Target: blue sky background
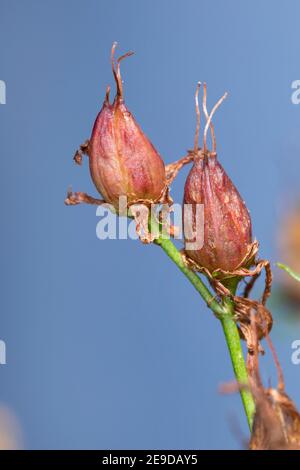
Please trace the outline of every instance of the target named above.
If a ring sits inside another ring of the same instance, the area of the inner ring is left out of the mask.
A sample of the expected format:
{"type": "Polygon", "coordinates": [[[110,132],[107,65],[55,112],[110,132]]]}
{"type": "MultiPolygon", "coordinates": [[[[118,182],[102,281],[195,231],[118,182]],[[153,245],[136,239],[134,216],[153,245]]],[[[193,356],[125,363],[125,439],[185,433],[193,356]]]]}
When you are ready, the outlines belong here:
{"type": "MultiPolygon", "coordinates": [[[[146,246],[134,241],[98,241],[95,232],[97,220],[94,207],[66,208],[63,202],[68,185],[96,196],[86,164],[80,169],[71,162],[74,151],[89,135],[108,83],[113,84],[109,59],[111,44],[117,39],[120,53],[132,49],[137,53],[122,65],[127,105],[167,163],[179,158],[192,146],[195,126],[194,103],[195,86],[198,80],[208,82],[208,100],[210,107],[227,89],[229,96],[215,118],[219,158],[247,202],[253,218],[254,234],[261,242],[261,256],[276,261],[276,234],[282,213],[298,191],[300,163],[300,107],[291,103],[291,82],[300,78],[299,57],[299,2],[219,0],[151,0],[88,0],[32,1],[0,0],[0,78],[7,84],[7,105],[0,105],[1,173],[1,307],[0,336],[7,344],[7,365],[0,367],[0,401],[14,411],[20,423],[26,448],[154,448],[158,449],[197,448],[203,449],[238,448],[243,445],[240,428],[247,438],[247,429],[239,396],[221,396],[218,391],[219,384],[234,379],[220,326],[188,282],[157,246],[146,246]]],[[[274,330],[273,338],[285,370],[287,389],[300,406],[300,366],[291,365],[291,341],[300,338],[299,325],[286,329],[282,316],[274,330]]],[[[177,179],[172,192],[174,199],[180,202],[187,169],[177,179]]],[[[264,376],[276,383],[269,352],[262,365],[264,376]]]]}

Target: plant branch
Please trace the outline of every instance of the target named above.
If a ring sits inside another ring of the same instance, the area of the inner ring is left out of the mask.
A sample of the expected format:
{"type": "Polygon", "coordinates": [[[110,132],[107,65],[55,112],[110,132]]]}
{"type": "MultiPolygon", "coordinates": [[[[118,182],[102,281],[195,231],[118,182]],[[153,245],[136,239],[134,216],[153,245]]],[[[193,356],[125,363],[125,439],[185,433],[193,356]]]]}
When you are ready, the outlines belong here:
{"type": "MultiPolygon", "coordinates": [[[[227,298],[224,302],[224,306],[228,312],[220,318],[220,319],[230,355],[232,364],[236,379],[239,384],[248,384],[248,375],[241,345],[241,342],[237,326],[233,318],[234,310],[234,305],[232,300],[227,298]]],[[[245,389],[240,389],[240,393],[250,431],[252,430],[252,427],[255,410],[255,403],[251,393],[245,389]]]]}
{"type": "Polygon", "coordinates": [[[210,291],[196,273],[189,269],[184,262],[181,254],[174,245],[171,240],[161,237],[157,238],[154,242],[161,247],[169,257],[177,266],[189,280],[199,293],[210,309],[219,317],[225,314],[225,310],[219,302],[215,298],[210,291]]]}
{"type": "MultiPolygon", "coordinates": [[[[215,314],[220,321],[223,329],[233,368],[236,379],[239,384],[248,384],[248,376],[242,349],[238,329],[233,318],[234,306],[232,300],[228,298],[224,300],[223,304],[219,303],[197,274],[189,269],[184,262],[181,254],[170,239],[160,234],[154,242],[163,249],[168,256],[188,279],[196,289],[208,306],[215,314]]],[[[241,388],[240,392],[248,423],[251,431],[255,408],[255,404],[251,393],[247,390],[241,388]]],[[[159,228],[157,222],[151,219],[151,229],[158,230],[159,228]]],[[[235,291],[235,287],[231,288],[235,291]]]]}

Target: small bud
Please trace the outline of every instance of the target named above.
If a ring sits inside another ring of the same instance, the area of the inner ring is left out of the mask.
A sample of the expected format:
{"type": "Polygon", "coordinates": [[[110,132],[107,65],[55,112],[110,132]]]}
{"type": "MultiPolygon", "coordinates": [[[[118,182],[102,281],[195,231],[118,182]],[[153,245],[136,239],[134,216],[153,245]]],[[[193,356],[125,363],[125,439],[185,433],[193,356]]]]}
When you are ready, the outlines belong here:
{"type": "Polygon", "coordinates": [[[225,94],[215,106],[209,117],[206,108],[206,88],[204,84],[203,110],[207,120],[204,133],[203,147],[200,151],[197,147],[200,124],[200,116],[198,106],[198,86],[196,96],[196,106],[198,119],[194,153],[196,154],[194,164],[186,181],[184,193],[184,204],[192,204],[191,219],[183,221],[190,226],[196,227],[195,213],[196,215],[195,204],[204,204],[204,243],[202,248],[198,250],[187,250],[186,254],[199,265],[212,272],[218,269],[233,272],[242,262],[249,251],[252,241],[251,219],[245,204],[236,188],[217,159],[214,129],[211,120],[215,111],[226,96],[225,94]],[[212,152],[208,151],[206,145],[206,135],[209,127],[211,131],[213,147],[212,152]]]}
{"type": "Polygon", "coordinates": [[[139,202],[155,202],[159,200],[166,186],[165,167],[162,159],[150,141],[143,132],[126,106],[123,99],[122,81],[120,71],[120,61],[133,53],[128,53],[118,59],[115,68],[114,55],[116,44],[115,42],[112,49],[112,68],[117,87],[117,92],[113,104],[109,103],[109,88],[107,89],[106,98],[102,108],[96,119],[90,140],[89,151],[90,170],[93,181],[97,189],[103,196],[106,201],[117,207],[120,196],[126,196],[129,205],[139,202]]]}

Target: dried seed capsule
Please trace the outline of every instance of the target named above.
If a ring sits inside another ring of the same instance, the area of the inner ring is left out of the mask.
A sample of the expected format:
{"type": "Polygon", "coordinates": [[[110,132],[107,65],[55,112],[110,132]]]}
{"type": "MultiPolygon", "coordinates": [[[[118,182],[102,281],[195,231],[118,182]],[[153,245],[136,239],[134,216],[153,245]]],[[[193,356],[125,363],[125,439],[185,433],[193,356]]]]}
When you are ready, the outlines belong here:
{"type": "Polygon", "coordinates": [[[117,88],[117,92],[113,104],[109,104],[109,88],[103,106],[95,121],[89,146],[89,154],[90,170],[93,181],[97,189],[103,196],[106,202],[112,203],[117,209],[120,196],[126,196],[129,205],[139,202],[155,202],[159,200],[166,186],[165,167],[162,159],[150,141],[143,132],[126,106],[123,99],[122,81],[120,71],[120,61],[133,53],[126,54],[118,59],[116,68],[114,62],[115,43],[112,49],[112,66],[117,88]]]}
{"type": "MultiPolygon", "coordinates": [[[[111,56],[113,74],[116,82],[117,90],[115,98],[112,105],[109,101],[110,87],[107,88],[106,95],[103,106],[96,119],[93,129],[91,139],[82,144],[73,157],[75,162],[80,165],[84,154],[88,156],[91,176],[98,191],[103,195],[103,199],[99,199],[82,192],[74,192],[70,189],[65,200],[66,205],[75,205],[83,203],[97,205],[110,203],[120,215],[130,214],[136,221],[137,232],[141,240],[148,243],[154,239],[156,235],[148,233],[149,217],[149,209],[152,204],[165,204],[169,206],[173,203],[169,193],[171,184],[182,167],[194,159],[193,152],[176,161],[165,166],[159,154],[145,135],[125,105],[123,98],[122,80],[120,70],[120,62],[133,53],[130,52],[120,57],[115,65],[114,54],[117,43],[113,43],[111,56]]],[[[169,227],[170,233],[173,233],[173,227],[169,227]]]]}
{"type": "MultiPolygon", "coordinates": [[[[188,257],[201,266],[212,272],[218,269],[233,272],[242,262],[249,251],[252,241],[251,219],[247,208],[236,188],[217,159],[214,131],[211,121],[213,114],[226,95],[216,104],[209,117],[206,108],[206,86],[204,85],[203,109],[207,120],[204,133],[203,150],[197,148],[200,121],[200,115],[198,110],[198,121],[194,151],[196,155],[194,163],[186,181],[184,193],[184,204],[192,204],[192,211],[186,215],[184,206],[184,224],[188,226],[191,234],[191,226],[195,231],[196,225],[196,204],[204,204],[204,238],[202,248],[194,250],[185,249],[188,257]],[[211,130],[213,146],[212,152],[208,151],[206,145],[206,136],[209,126],[211,130]]],[[[198,109],[197,94],[196,95],[196,104],[198,109]]]]}

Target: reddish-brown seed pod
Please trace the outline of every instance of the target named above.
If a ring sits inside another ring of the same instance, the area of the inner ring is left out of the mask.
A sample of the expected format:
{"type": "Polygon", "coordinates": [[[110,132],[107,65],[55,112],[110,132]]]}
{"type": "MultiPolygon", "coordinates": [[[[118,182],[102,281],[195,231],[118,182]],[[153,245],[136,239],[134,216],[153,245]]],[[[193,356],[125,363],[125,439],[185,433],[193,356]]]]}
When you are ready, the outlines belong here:
{"type": "Polygon", "coordinates": [[[95,121],[89,145],[89,160],[91,176],[97,189],[103,196],[106,201],[112,204],[117,208],[120,196],[126,196],[129,205],[139,202],[155,202],[159,200],[166,186],[165,167],[162,159],[150,141],[143,132],[126,106],[123,99],[122,81],[120,71],[120,61],[133,53],[128,53],[118,59],[116,68],[114,62],[115,43],[112,49],[112,67],[117,87],[117,91],[113,104],[109,103],[109,88],[108,88],[103,106],[95,121]]]}
{"type": "MultiPolygon", "coordinates": [[[[240,195],[218,160],[216,154],[206,153],[203,157],[197,158],[189,174],[185,185],[184,198],[184,204],[204,204],[204,240],[203,247],[198,250],[191,250],[186,253],[198,264],[206,268],[211,272],[217,269],[221,269],[225,271],[235,271],[246,255],[252,240],[250,215],[240,195]]],[[[192,210],[193,218],[197,212],[192,210]]],[[[192,225],[196,225],[194,220],[192,225]]]]}
{"type": "MultiPolygon", "coordinates": [[[[203,109],[207,119],[204,135],[203,150],[193,149],[197,154],[192,168],[186,181],[184,193],[184,224],[195,230],[196,224],[196,204],[204,204],[204,235],[202,248],[193,250],[186,249],[187,255],[199,265],[212,272],[218,269],[233,272],[242,262],[249,251],[252,241],[251,219],[247,208],[238,191],[219,162],[216,154],[214,130],[212,126],[211,119],[214,112],[223,100],[226,95],[218,102],[209,117],[206,108],[206,88],[204,84],[203,109]],[[206,134],[209,126],[212,134],[213,151],[209,152],[206,147],[206,134]],[[189,213],[185,209],[185,204],[190,204],[192,209],[189,213]]],[[[198,122],[195,142],[197,143],[200,124],[200,116],[198,111],[198,122]]],[[[196,93],[196,105],[198,105],[197,98],[196,93]]]]}

